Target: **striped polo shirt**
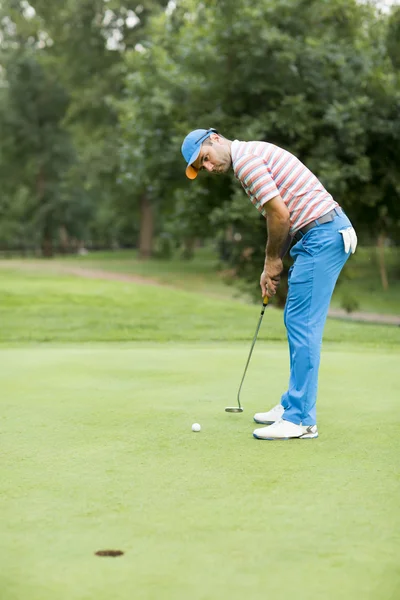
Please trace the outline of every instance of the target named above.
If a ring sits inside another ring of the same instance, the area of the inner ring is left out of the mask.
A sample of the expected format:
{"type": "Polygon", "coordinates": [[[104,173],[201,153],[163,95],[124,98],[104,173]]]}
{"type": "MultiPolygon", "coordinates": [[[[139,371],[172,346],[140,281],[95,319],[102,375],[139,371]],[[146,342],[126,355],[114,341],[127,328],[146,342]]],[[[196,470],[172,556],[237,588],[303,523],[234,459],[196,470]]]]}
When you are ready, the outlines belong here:
{"type": "Polygon", "coordinates": [[[302,162],[289,152],[273,144],[265,142],[243,142],[236,140],[231,145],[232,164],[235,175],[239,180],[254,206],[265,216],[264,204],[279,194],[290,212],[290,234],[294,235],[297,231],[308,223],[327,213],[338,205],[317,178],[302,162]]]}

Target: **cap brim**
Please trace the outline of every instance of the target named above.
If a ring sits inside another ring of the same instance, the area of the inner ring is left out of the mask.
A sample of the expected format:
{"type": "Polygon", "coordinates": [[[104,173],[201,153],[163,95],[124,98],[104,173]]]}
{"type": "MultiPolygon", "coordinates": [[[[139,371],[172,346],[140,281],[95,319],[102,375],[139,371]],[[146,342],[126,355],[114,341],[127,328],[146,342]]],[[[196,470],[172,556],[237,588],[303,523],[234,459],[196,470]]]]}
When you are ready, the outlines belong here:
{"type": "Polygon", "coordinates": [[[186,176],[190,179],[192,180],[196,178],[198,174],[199,170],[192,166],[193,165],[188,165],[186,169],[186,176]]]}
{"type": "Polygon", "coordinates": [[[186,176],[190,179],[194,179],[196,178],[199,171],[200,170],[195,167],[193,167],[193,163],[195,162],[199,155],[200,154],[201,146],[199,146],[191,156],[186,169],[186,176]]]}

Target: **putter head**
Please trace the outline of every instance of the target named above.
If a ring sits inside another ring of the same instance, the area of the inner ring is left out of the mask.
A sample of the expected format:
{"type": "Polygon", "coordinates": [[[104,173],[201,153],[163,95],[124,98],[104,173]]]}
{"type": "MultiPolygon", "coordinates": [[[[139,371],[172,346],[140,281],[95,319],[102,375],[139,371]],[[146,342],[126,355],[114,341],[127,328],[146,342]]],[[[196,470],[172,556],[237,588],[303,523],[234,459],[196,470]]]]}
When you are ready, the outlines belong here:
{"type": "Polygon", "coordinates": [[[239,413],[243,412],[244,409],[241,407],[226,407],[225,410],[226,412],[235,413],[239,413]]]}

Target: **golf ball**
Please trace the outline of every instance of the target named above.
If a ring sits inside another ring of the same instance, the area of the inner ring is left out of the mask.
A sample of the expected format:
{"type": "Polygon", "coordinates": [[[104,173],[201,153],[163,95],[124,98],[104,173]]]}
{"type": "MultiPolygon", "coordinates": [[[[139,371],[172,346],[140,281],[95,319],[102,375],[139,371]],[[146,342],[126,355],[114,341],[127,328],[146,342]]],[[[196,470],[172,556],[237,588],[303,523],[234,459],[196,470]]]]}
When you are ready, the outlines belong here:
{"type": "Polygon", "coordinates": [[[202,429],[201,428],[200,424],[196,423],[195,422],[192,426],[192,431],[194,432],[198,432],[202,429]]]}

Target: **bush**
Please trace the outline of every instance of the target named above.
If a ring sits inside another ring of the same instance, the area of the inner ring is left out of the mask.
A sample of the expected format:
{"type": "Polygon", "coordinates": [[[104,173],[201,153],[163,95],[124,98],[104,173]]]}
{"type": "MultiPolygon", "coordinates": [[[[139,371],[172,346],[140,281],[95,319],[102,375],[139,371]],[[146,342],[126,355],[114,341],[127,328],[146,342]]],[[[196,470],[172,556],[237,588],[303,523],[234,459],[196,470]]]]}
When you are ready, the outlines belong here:
{"type": "Polygon", "coordinates": [[[341,302],[341,306],[347,313],[351,313],[355,311],[359,308],[359,303],[356,298],[349,293],[345,293],[342,297],[341,302]]]}
{"type": "Polygon", "coordinates": [[[153,254],[155,258],[165,260],[169,260],[172,258],[175,245],[172,235],[163,231],[158,237],[155,241],[154,246],[154,250],[153,254]]]}

